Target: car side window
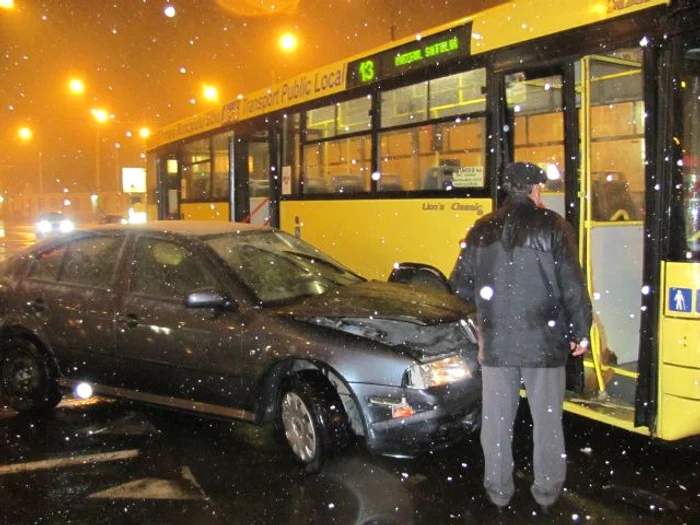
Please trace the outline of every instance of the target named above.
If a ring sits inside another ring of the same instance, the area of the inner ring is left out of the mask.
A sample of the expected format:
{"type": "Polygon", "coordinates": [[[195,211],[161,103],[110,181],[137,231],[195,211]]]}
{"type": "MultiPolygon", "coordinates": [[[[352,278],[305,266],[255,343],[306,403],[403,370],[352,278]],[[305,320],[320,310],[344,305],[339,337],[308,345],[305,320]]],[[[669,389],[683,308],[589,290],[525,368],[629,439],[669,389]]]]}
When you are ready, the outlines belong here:
{"type": "Polygon", "coordinates": [[[121,236],[110,236],[108,237],[91,237],[77,240],[70,243],[59,280],[63,283],[79,284],[93,287],[108,288],[111,283],[121,247],[125,238],[121,236]]]}
{"type": "Polygon", "coordinates": [[[28,277],[32,279],[50,281],[56,281],[66,252],[66,246],[62,245],[45,252],[38,254],[32,264],[29,271],[28,277]]]}
{"type": "Polygon", "coordinates": [[[130,289],[131,292],[144,295],[177,299],[182,299],[189,292],[195,289],[208,286],[216,287],[216,281],[211,274],[204,269],[202,261],[187,248],[177,243],[165,240],[157,239],[141,238],[137,243],[135,251],[130,289]]]}

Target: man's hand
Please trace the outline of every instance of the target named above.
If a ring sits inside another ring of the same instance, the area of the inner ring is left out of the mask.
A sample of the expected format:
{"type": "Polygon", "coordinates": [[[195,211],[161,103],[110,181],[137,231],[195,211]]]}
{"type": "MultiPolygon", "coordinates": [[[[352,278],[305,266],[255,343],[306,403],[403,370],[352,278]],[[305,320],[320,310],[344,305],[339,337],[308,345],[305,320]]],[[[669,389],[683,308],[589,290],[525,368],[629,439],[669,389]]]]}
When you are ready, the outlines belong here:
{"type": "Polygon", "coordinates": [[[574,342],[570,342],[571,355],[577,357],[583,355],[588,349],[590,345],[588,339],[584,339],[578,343],[574,342]]]}

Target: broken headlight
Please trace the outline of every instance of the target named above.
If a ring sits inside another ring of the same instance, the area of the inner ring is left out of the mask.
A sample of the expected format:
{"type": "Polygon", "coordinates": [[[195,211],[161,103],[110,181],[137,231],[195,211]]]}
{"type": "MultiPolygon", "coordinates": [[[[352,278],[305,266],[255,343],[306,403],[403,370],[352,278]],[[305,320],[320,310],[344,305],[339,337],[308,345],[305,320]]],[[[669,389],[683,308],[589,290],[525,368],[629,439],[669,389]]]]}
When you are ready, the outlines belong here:
{"type": "Polygon", "coordinates": [[[471,372],[468,366],[459,356],[453,356],[427,363],[413,365],[407,370],[405,383],[407,388],[418,389],[425,389],[431,387],[443,385],[459,381],[463,379],[471,377],[471,372]]]}

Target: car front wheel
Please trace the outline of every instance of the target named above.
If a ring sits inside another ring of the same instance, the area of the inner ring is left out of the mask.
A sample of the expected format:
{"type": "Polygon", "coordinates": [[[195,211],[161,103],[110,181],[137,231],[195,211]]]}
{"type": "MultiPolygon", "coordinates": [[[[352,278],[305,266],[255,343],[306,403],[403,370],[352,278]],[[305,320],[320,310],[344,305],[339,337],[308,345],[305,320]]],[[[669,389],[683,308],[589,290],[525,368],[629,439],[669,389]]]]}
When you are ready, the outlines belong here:
{"type": "Polygon", "coordinates": [[[9,407],[19,412],[37,413],[52,409],[60,402],[62,396],[55,377],[51,370],[45,357],[32,342],[19,338],[12,338],[0,347],[0,387],[2,391],[2,398],[9,407]]]}
{"type": "Polygon", "coordinates": [[[333,388],[322,379],[312,376],[300,377],[296,376],[287,383],[282,390],[280,409],[280,417],[285,439],[297,460],[310,472],[318,471],[325,461],[336,455],[339,449],[347,443],[348,437],[347,419],[341,402],[333,388]]]}

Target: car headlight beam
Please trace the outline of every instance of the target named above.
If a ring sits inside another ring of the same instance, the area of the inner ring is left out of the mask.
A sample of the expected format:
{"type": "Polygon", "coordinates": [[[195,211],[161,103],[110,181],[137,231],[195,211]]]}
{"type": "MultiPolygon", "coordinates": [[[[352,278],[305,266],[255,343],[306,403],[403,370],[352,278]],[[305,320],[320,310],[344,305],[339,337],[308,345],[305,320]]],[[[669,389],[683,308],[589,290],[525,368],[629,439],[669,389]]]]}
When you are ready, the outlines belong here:
{"type": "Polygon", "coordinates": [[[461,357],[457,356],[452,356],[447,358],[442,359],[428,363],[412,365],[407,371],[407,387],[414,389],[423,389],[453,383],[471,377],[471,371],[461,357]]]}
{"type": "Polygon", "coordinates": [[[60,232],[64,233],[68,233],[74,230],[74,226],[73,222],[69,219],[64,219],[59,223],[59,228],[60,232]]]}
{"type": "Polygon", "coordinates": [[[51,223],[47,220],[42,220],[36,223],[36,229],[39,233],[44,234],[50,233],[52,229],[51,223]]]}

